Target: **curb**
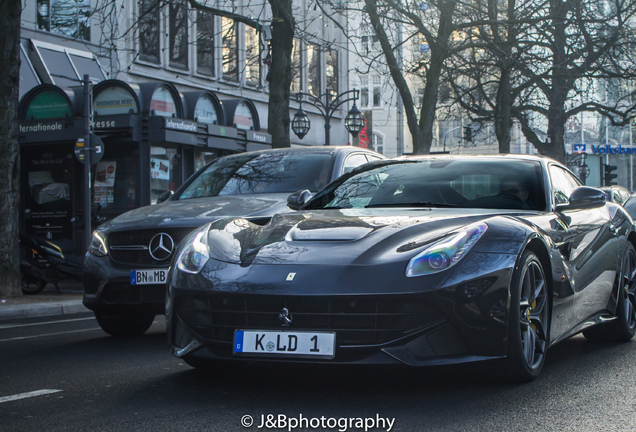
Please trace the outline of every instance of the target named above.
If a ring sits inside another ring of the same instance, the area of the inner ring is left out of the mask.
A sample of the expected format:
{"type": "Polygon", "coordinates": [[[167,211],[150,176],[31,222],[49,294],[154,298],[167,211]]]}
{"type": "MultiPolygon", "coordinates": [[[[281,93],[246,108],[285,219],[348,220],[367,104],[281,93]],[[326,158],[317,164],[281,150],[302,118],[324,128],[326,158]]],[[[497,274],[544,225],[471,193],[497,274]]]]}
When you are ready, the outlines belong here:
{"type": "Polygon", "coordinates": [[[25,305],[0,306],[0,321],[39,317],[54,316],[76,314],[90,312],[83,304],[81,300],[68,300],[44,304],[42,303],[37,304],[25,305]]]}

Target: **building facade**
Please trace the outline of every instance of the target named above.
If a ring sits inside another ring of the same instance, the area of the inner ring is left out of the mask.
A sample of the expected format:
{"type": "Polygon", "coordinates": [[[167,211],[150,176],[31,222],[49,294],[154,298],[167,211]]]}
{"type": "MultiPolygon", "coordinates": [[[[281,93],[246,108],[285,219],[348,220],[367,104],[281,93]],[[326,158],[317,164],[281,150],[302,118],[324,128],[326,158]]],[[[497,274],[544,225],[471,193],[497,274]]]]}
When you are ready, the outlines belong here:
{"type": "MultiPolygon", "coordinates": [[[[271,136],[267,134],[268,72],[271,13],[267,2],[231,1],[200,1],[217,11],[191,9],[188,0],[159,1],[155,0],[22,0],[20,95],[20,140],[22,151],[23,231],[53,239],[62,238],[73,240],[80,249],[84,231],[82,210],[85,202],[83,166],[75,151],[87,132],[83,115],[89,105],[91,145],[101,148],[93,156],[90,199],[103,221],[133,208],[154,203],[160,194],[174,190],[201,166],[221,155],[272,147],[271,136]],[[90,87],[83,82],[85,75],[89,77],[90,87]]],[[[305,36],[296,43],[296,89],[318,95],[347,88],[346,53],[323,42],[343,36],[337,28],[322,25],[321,17],[307,10],[304,0],[294,2],[298,22],[306,28],[305,36]]],[[[313,123],[311,133],[301,141],[294,136],[292,145],[323,145],[324,139],[319,112],[306,107],[313,123]]],[[[342,121],[347,112],[345,106],[334,121],[333,128],[341,137],[347,134],[342,121]]]]}

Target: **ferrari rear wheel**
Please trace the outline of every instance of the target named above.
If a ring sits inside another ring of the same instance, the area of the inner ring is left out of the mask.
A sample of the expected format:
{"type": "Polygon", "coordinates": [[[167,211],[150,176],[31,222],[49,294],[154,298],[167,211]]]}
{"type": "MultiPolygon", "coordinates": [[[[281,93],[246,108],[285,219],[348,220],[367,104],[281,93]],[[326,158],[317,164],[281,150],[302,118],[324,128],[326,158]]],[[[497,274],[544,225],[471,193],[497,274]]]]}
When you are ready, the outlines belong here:
{"type": "Polygon", "coordinates": [[[632,339],[636,331],[636,250],[632,244],[628,243],[624,252],[620,275],[617,279],[617,296],[616,319],[607,324],[586,329],[583,334],[587,340],[594,342],[626,342],[632,339]]]}
{"type": "Polygon", "coordinates": [[[549,313],[550,305],[546,279],[541,263],[535,253],[531,251],[525,251],[518,266],[514,271],[510,291],[511,298],[508,325],[508,344],[507,367],[511,378],[517,381],[531,381],[538,375],[544,365],[549,341],[549,335],[550,317],[549,313]]]}
{"type": "Polygon", "coordinates": [[[609,324],[610,333],[614,340],[627,342],[632,339],[636,331],[636,285],[635,281],[636,273],[636,250],[632,244],[628,243],[624,252],[617,294],[617,319],[609,324]]]}

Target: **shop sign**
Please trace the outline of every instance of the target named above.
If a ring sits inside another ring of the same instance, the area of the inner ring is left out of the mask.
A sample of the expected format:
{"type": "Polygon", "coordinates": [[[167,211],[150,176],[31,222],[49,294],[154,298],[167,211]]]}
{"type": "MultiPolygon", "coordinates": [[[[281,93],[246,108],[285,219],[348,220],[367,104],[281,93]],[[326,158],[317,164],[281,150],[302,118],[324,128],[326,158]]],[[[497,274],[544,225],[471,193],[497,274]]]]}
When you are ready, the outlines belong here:
{"type": "Polygon", "coordinates": [[[95,129],[108,129],[117,128],[118,126],[116,121],[114,120],[98,120],[93,122],[93,125],[95,129]]]}
{"type": "Polygon", "coordinates": [[[218,117],[216,109],[214,104],[212,100],[209,96],[203,95],[197,101],[195,108],[194,116],[195,120],[201,123],[212,124],[218,124],[218,117]]]}
{"type": "Polygon", "coordinates": [[[152,115],[167,117],[172,117],[177,115],[175,102],[171,94],[167,89],[163,87],[159,87],[154,91],[150,104],[150,108],[152,115]]]}
{"type": "Polygon", "coordinates": [[[364,125],[362,129],[358,135],[358,146],[362,148],[371,148],[372,126],[372,111],[364,111],[363,113],[364,121],[364,125]]]}
{"type": "Polygon", "coordinates": [[[238,135],[237,130],[233,128],[216,125],[211,125],[207,124],[209,134],[229,138],[236,138],[238,135]]]}
{"type": "Polygon", "coordinates": [[[252,141],[265,144],[271,144],[271,135],[270,135],[266,133],[252,132],[250,131],[246,133],[246,136],[249,141],[252,141]]]}
{"type": "Polygon", "coordinates": [[[97,94],[94,99],[93,108],[96,115],[134,114],[138,113],[138,107],[134,97],[127,89],[119,86],[111,86],[104,89],[97,94]]]}
{"type": "Polygon", "coordinates": [[[179,119],[167,118],[165,121],[165,125],[166,129],[191,132],[197,132],[197,123],[190,121],[179,119]]]}
{"type": "Polygon", "coordinates": [[[71,117],[72,115],[72,111],[69,102],[64,95],[56,91],[48,90],[37,94],[32,100],[27,108],[26,117],[27,120],[32,120],[49,119],[71,117]]]}
{"type": "Polygon", "coordinates": [[[19,129],[20,133],[24,134],[25,133],[51,132],[56,131],[60,131],[64,129],[63,121],[58,121],[56,122],[43,122],[28,124],[20,124],[19,129]]]}
{"type": "MultiPolygon", "coordinates": [[[[602,146],[604,145],[590,145],[592,150],[592,154],[604,155],[621,154],[626,154],[631,155],[636,154],[636,147],[630,146],[625,147],[621,145],[615,146],[608,145],[602,146]]],[[[572,152],[575,154],[579,154],[588,153],[587,149],[587,145],[583,144],[572,144],[572,152]]]]}

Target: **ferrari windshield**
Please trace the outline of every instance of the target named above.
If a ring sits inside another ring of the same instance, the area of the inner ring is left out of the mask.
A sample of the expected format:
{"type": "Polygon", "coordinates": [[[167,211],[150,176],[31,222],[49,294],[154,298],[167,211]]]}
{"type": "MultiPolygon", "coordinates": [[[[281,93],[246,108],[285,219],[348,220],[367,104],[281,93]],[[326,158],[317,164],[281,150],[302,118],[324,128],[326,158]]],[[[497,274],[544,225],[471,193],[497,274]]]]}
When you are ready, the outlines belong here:
{"type": "Polygon", "coordinates": [[[332,153],[317,153],[279,152],[275,153],[246,154],[219,159],[200,172],[196,178],[175,198],[181,200],[193,198],[243,194],[290,193],[304,189],[314,192],[323,188],[331,177],[332,163],[332,153]]]}
{"type": "Polygon", "coordinates": [[[541,173],[541,164],[535,161],[488,158],[469,158],[463,159],[441,158],[433,159],[391,161],[371,169],[367,169],[342,179],[320,193],[307,203],[305,209],[398,207],[454,207],[546,210],[546,196],[541,173]]]}

